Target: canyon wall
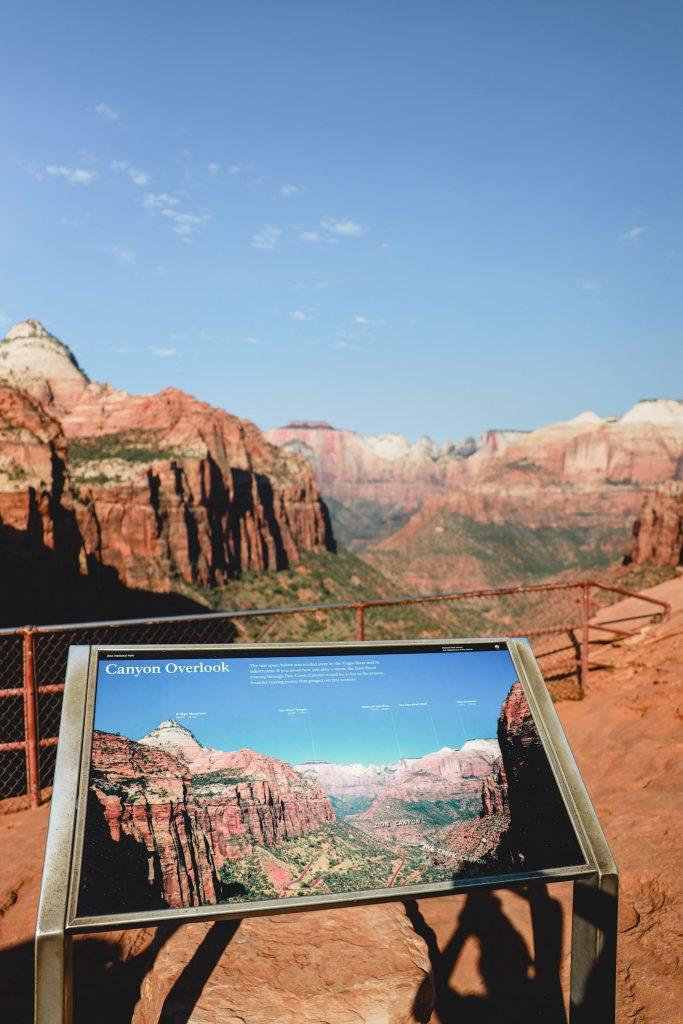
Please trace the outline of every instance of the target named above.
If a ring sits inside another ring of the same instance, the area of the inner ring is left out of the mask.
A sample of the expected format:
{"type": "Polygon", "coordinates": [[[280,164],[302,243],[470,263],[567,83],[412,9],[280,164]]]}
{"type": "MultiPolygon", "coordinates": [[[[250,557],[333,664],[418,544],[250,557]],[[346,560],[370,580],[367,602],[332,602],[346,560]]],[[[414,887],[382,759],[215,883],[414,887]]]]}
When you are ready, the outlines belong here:
{"type": "MultiPolygon", "coordinates": [[[[114,583],[134,591],[163,595],[184,586],[203,588],[223,586],[244,572],[285,568],[298,560],[302,550],[335,550],[328,512],[307,461],[280,451],[253,425],[172,388],[153,395],[134,396],[88,380],[69,350],[34,320],[13,327],[0,347],[0,561],[9,549],[22,549],[28,575],[38,542],[52,560],[69,566],[69,573],[114,583]]],[[[12,555],[19,573],[21,557],[12,555]]],[[[52,592],[50,606],[59,605],[52,592]]],[[[20,572],[16,589],[23,589],[20,572]]]]}
{"type": "Polygon", "coordinates": [[[269,432],[267,436],[284,448],[309,458],[330,507],[337,537],[382,572],[415,590],[431,592],[545,578],[568,569],[601,569],[622,557],[630,527],[646,492],[664,481],[680,479],[683,472],[683,402],[660,399],[639,402],[623,416],[602,419],[592,412],[532,431],[488,430],[479,439],[438,445],[426,437],[412,445],[399,435],[368,437],[322,424],[295,423],[269,432]]]}
{"type": "Polygon", "coordinates": [[[498,722],[498,738],[507,787],[507,799],[510,811],[509,846],[514,855],[519,855],[520,866],[526,869],[581,864],[584,860],[537,732],[526,697],[519,682],[514,682],[502,707],[498,722]]]}
{"type": "Polygon", "coordinates": [[[683,483],[679,481],[671,481],[646,494],[639,514],[633,525],[632,536],[624,557],[624,564],[642,565],[646,564],[665,565],[675,567],[683,565],[683,483]]]}
{"type": "Polygon", "coordinates": [[[185,728],[169,720],[138,742],[111,733],[94,732],[90,794],[85,843],[81,913],[93,912],[109,895],[112,877],[120,890],[111,897],[120,910],[131,899],[130,909],[196,906],[220,902],[221,889],[218,872],[224,860],[241,858],[255,846],[269,846],[302,836],[336,820],[331,804],[317,783],[302,777],[284,762],[246,750],[225,753],[201,746],[185,728]]]}

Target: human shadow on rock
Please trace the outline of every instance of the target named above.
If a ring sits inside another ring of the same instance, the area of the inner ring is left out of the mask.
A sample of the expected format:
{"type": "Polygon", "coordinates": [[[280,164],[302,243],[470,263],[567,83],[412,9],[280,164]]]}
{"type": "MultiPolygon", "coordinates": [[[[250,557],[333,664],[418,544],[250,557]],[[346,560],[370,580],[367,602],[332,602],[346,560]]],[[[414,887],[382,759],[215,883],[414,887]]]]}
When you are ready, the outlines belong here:
{"type": "Polygon", "coordinates": [[[426,941],[434,975],[435,1003],[433,1020],[439,1024],[526,1024],[536,1021],[546,1024],[567,1024],[560,979],[560,968],[562,953],[562,906],[549,896],[545,884],[513,891],[529,901],[536,956],[534,961],[523,937],[503,912],[500,899],[492,892],[479,892],[469,895],[457,921],[457,927],[444,949],[440,949],[434,932],[427,923],[415,900],[406,901],[406,910],[415,930],[426,941]],[[462,994],[452,984],[452,976],[465,944],[470,937],[478,939],[480,953],[477,966],[486,995],[462,994]]]}

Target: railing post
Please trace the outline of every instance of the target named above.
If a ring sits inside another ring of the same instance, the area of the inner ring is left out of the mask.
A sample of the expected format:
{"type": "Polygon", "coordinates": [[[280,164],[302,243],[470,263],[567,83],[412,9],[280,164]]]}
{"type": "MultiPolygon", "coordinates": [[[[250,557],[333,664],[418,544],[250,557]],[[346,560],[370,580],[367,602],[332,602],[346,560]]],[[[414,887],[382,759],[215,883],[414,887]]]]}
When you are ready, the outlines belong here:
{"type": "Polygon", "coordinates": [[[365,605],[361,603],[357,605],[357,639],[362,642],[365,638],[365,621],[364,619],[365,605]]]}
{"type": "Polygon", "coordinates": [[[588,685],[589,660],[589,631],[590,609],[590,584],[584,583],[581,588],[581,654],[580,687],[584,696],[588,685]]]}
{"type": "Polygon", "coordinates": [[[36,682],[35,677],[35,653],[34,630],[29,627],[22,630],[22,645],[25,734],[26,766],[29,801],[32,808],[40,806],[40,777],[39,754],[38,716],[36,682]]]}

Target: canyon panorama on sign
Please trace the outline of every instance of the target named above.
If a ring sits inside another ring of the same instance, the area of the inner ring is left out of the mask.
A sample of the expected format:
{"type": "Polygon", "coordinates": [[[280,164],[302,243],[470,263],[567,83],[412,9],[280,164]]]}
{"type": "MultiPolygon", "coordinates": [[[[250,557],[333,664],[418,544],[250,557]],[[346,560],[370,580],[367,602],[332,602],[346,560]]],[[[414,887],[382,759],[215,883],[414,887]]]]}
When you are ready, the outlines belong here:
{"type": "Polygon", "coordinates": [[[14,326],[0,343],[0,571],[16,580],[14,591],[0,598],[2,624],[178,612],[380,597],[403,592],[436,592],[631,570],[646,564],[671,569],[680,563],[682,538],[683,402],[672,399],[643,400],[621,415],[603,419],[590,412],[530,432],[490,429],[481,438],[438,444],[425,437],[413,445],[397,434],[370,437],[321,423],[296,422],[269,432],[171,387],[150,395],[134,395],[88,379],[72,352],[37,321],[30,319],[14,326]]]}

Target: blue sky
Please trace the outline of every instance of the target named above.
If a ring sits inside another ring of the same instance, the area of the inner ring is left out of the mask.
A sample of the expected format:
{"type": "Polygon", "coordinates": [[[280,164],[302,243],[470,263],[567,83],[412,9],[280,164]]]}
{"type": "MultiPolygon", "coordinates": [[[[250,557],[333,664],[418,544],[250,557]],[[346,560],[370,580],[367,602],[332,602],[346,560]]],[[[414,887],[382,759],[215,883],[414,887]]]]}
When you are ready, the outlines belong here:
{"type": "MultiPolygon", "coordinates": [[[[381,674],[347,681],[281,685],[252,685],[249,658],[225,658],[229,672],[129,676],[109,674],[118,664],[130,668],[130,662],[100,663],[94,727],[138,739],[166,719],[174,719],[191,730],[203,745],[226,751],[247,747],[294,764],[309,760],[325,760],[338,763],[389,763],[401,757],[416,757],[445,746],[457,748],[469,739],[495,737],[501,705],[517,676],[507,651],[481,651],[477,652],[365,655],[378,661],[381,674]]],[[[301,663],[302,658],[271,658],[269,664],[301,663]]],[[[348,663],[358,661],[359,655],[344,655],[336,660],[348,663]]],[[[135,666],[164,664],[136,661],[135,666]]]]}
{"type": "Polygon", "coordinates": [[[663,2],[460,3],[369,0],[322,4],[310,2],[58,4],[28,0],[3,7],[3,157],[0,167],[0,312],[6,324],[34,315],[71,346],[91,376],[137,392],[175,385],[267,427],[295,418],[325,419],[351,429],[456,438],[493,426],[528,428],[591,408],[604,415],[623,411],[640,397],[679,396],[682,366],[683,170],[679,99],[683,93],[683,13],[679,4],[663,2]]]}

